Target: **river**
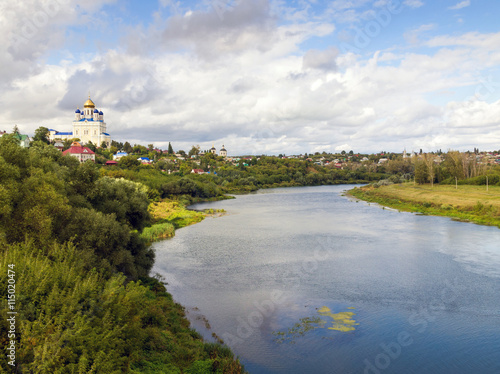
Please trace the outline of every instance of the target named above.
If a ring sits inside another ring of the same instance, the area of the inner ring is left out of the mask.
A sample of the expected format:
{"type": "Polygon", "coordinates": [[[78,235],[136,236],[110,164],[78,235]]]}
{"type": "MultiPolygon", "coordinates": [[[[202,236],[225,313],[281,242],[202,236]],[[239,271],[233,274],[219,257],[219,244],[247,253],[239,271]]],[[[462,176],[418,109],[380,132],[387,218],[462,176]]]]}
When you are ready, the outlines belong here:
{"type": "Polygon", "coordinates": [[[227,214],[176,231],[176,237],[155,244],[156,262],[153,271],[162,275],[168,283],[167,288],[176,301],[184,305],[194,327],[210,341],[212,332],[225,341],[240,359],[250,373],[342,373],[380,374],[385,373],[500,374],[500,229],[455,221],[450,219],[395,211],[347,197],[343,191],[353,187],[343,185],[262,190],[230,200],[194,205],[194,209],[213,208],[226,210],[227,214]]]}

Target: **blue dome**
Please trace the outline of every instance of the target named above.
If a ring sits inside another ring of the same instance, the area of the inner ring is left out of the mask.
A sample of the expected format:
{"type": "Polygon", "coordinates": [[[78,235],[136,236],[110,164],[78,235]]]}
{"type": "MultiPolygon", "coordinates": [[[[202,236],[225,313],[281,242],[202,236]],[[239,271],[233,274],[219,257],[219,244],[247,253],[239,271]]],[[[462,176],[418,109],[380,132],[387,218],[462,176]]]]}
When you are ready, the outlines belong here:
{"type": "Polygon", "coordinates": [[[94,109],[94,113],[98,113],[100,112],[96,109],[94,109]]]}
{"type": "Polygon", "coordinates": [[[99,115],[103,115],[103,112],[101,111],[100,110],[99,115]]]}
{"type": "Polygon", "coordinates": [[[82,112],[78,109],[74,112],[76,113],[80,113],[82,112]]]}

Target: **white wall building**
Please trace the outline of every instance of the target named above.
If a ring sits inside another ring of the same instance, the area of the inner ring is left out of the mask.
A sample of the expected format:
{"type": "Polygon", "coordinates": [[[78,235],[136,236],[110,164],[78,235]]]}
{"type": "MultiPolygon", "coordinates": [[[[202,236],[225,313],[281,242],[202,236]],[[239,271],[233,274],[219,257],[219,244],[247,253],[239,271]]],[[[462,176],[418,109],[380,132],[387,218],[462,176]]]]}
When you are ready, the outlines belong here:
{"type": "Polygon", "coordinates": [[[219,155],[219,156],[226,157],[227,157],[227,151],[224,146],[224,144],[220,150],[219,155]]]}
{"type": "Polygon", "coordinates": [[[103,112],[98,110],[89,95],[89,99],[85,102],[83,110],[77,109],[75,112],[75,118],[73,122],[73,132],[60,132],[49,128],[49,140],[52,141],[58,139],[63,140],[76,138],[80,139],[80,143],[85,144],[90,142],[99,147],[101,146],[102,142],[105,142],[108,147],[111,145],[111,138],[106,129],[106,124],[103,118],[103,112]]]}

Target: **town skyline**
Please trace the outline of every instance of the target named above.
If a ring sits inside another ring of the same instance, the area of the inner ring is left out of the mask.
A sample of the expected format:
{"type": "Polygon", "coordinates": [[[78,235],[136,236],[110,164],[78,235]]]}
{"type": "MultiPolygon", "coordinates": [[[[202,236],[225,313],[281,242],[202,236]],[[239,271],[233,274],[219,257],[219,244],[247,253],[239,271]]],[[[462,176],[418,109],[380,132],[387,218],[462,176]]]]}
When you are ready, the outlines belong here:
{"type": "Polygon", "coordinates": [[[0,75],[1,93],[0,129],[9,132],[16,124],[22,133],[32,134],[40,126],[70,132],[76,107],[81,108],[89,93],[98,107],[106,113],[108,131],[115,140],[137,144],[151,144],[166,150],[169,142],[186,151],[193,145],[227,145],[233,154],[295,154],[350,151],[361,153],[446,150],[497,150],[500,146],[500,53],[496,47],[500,42],[500,29],[494,17],[500,4],[476,0],[432,2],[420,0],[336,1],[306,1],[289,3],[261,0],[176,2],[167,0],[141,2],[98,0],[86,4],[76,0],[27,0],[21,4],[7,3],[0,5],[0,29],[6,39],[0,59],[4,68],[0,75]]]}

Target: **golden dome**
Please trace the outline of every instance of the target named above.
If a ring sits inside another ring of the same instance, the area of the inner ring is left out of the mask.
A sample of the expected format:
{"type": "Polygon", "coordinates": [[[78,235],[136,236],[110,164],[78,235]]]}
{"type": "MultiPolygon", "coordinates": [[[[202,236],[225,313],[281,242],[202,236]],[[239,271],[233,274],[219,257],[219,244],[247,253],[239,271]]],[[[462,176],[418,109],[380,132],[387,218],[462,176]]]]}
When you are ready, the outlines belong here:
{"type": "Polygon", "coordinates": [[[90,95],[89,98],[86,102],[85,101],[84,108],[95,108],[95,104],[93,102],[90,98],[90,95]]]}

